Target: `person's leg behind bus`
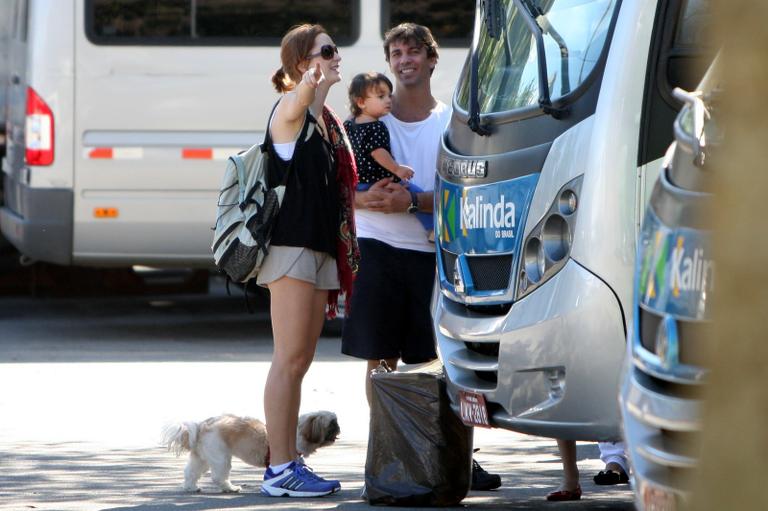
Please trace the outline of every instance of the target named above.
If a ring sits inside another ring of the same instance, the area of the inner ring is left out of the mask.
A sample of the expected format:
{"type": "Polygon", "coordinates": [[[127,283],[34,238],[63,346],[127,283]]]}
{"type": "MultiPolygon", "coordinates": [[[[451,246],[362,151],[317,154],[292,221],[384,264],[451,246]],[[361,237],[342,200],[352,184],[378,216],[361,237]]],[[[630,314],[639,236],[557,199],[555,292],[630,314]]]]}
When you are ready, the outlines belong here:
{"type": "Polygon", "coordinates": [[[629,484],[629,468],[625,445],[623,441],[617,442],[599,442],[600,457],[606,467],[593,477],[595,484],[600,485],[629,484]]]}
{"type": "Polygon", "coordinates": [[[572,440],[557,439],[557,443],[563,467],[563,479],[561,484],[557,490],[548,494],[546,498],[550,501],[567,501],[578,500],[581,498],[582,492],[579,482],[579,473],[577,463],[576,441],[572,440]]]}

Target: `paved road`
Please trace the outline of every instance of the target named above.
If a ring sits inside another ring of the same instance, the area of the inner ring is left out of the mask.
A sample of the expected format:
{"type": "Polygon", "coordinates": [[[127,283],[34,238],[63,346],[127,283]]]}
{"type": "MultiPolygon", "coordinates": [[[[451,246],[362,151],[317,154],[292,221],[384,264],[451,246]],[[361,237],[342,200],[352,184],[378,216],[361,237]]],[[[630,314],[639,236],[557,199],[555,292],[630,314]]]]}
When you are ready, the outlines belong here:
{"type": "MultiPolygon", "coordinates": [[[[321,339],[316,360],[307,376],[303,390],[303,410],[328,409],[337,412],[342,432],[336,444],[317,453],[308,461],[320,474],[342,480],[343,490],[337,495],[316,500],[270,499],[258,496],[258,482],[263,472],[235,460],[231,480],[244,486],[240,495],[221,495],[206,478],[202,482],[203,493],[190,495],[179,490],[185,458],[176,458],[159,446],[160,430],[169,422],[200,419],[226,412],[262,417],[262,391],[271,351],[270,329],[264,308],[252,316],[245,314],[241,296],[228,297],[216,282],[210,294],[72,299],[0,297],[0,510],[82,510],[189,511],[223,509],[368,509],[359,497],[362,486],[368,428],[360,362],[339,355],[339,339],[330,335],[321,339]]],[[[504,485],[500,491],[471,493],[462,504],[472,509],[632,509],[632,494],[627,487],[603,488],[591,484],[591,475],[601,468],[595,444],[579,444],[578,452],[585,498],[578,503],[547,503],[542,497],[557,485],[560,472],[554,441],[500,430],[478,430],[475,435],[476,456],[487,469],[502,474],[504,485]]]]}

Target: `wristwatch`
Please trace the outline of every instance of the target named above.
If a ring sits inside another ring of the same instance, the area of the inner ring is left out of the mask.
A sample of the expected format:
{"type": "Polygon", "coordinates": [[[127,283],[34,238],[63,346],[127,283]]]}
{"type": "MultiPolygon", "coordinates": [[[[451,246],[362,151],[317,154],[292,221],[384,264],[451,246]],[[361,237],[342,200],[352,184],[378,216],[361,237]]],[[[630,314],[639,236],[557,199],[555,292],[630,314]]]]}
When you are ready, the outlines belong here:
{"type": "Polygon", "coordinates": [[[412,214],[418,212],[418,196],[415,192],[411,191],[410,193],[411,197],[411,202],[409,206],[408,207],[407,212],[412,214]]]}

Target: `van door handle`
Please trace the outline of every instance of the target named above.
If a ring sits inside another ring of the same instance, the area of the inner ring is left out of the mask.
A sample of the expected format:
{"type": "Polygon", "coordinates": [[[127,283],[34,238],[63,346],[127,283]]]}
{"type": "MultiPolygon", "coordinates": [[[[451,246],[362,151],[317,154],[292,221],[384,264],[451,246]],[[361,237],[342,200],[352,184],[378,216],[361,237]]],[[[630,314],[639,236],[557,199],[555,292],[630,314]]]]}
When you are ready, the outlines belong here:
{"type": "Polygon", "coordinates": [[[12,84],[17,85],[20,83],[20,76],[16,74],[13,74],[11,80],[12,84]]]}

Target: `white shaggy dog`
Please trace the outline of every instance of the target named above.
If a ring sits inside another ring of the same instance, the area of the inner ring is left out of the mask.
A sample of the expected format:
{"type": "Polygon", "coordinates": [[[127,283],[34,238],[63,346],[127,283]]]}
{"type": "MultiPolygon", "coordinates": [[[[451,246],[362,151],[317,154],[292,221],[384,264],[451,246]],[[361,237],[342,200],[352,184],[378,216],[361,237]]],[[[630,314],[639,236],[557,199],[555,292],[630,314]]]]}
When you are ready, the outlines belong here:
{"type": "MultiPolygon", "coordinates": [[[[266,467],[269,462],[269,452],[266,427],[263,422],[253,418],[236,416],[229,414],[210,418],[199,423],[187,422],[166,427],[163,434],[163,445],[178,456],[183,452],[190,451],[190,456],[185,471],[184,491],[198,492],[197,482],[209,467],[213,481],[224,492],[237,492],[242,488],[232,485],[229,479],[232,455],[250,465],[266,467]]],[[[321,411],[302,415],[299,419],[297,430],[297,450],[304,456],[308,456],[321,447],[332,444],[336,439],[340,431],[336,416],[333,412],[321,411]]]]}

